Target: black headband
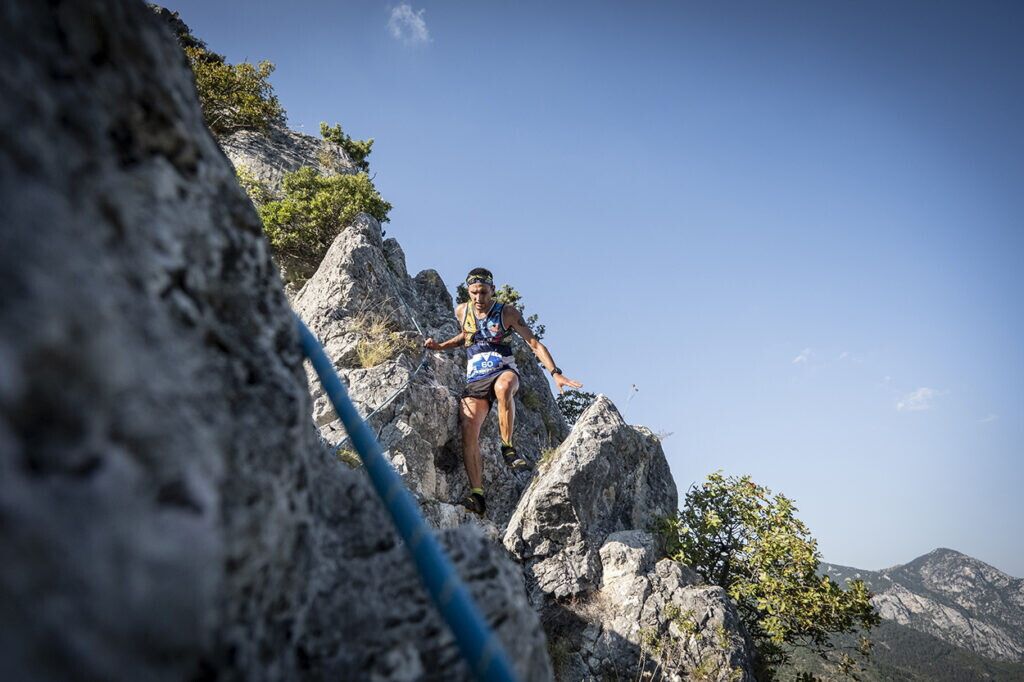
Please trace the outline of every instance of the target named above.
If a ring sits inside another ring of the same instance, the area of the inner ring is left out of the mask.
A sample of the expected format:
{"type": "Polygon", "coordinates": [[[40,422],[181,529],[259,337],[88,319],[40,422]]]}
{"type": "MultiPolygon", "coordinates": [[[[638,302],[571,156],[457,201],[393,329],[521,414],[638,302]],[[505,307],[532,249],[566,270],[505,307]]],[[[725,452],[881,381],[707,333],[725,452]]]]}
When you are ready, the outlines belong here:
{"type": "Polygon", "coordinates": [[[472,275],[467,278],[466,283],[467,286],[477,283],[481,283],[491,285],[493,286],[493,279],[491,276],[481,275],[472,275]]]}

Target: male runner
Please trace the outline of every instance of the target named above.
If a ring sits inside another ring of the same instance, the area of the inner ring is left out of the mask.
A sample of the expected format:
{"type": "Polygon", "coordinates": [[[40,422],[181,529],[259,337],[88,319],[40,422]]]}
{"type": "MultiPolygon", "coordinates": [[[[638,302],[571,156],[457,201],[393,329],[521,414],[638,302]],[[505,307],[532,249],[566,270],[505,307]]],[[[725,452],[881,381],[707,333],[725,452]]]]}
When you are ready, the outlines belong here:
{"type": "Polygon", "coordinates": [[[512,443],[515,411],[514,396],[519,386],[519,376],[510,342],[512,333],[519,333],[552,376],[560,392],[566,387],[581,388],[582,384],[565,377],[554,362],[548,349],[536,338],[515,306],[500,303],[494,300],[495,287],[492,272],[483,268],[474,268],[467,276],[466,285],[471,301],[457,305],[456,316],[462,331],[440,344],[430,337],[423,344],[430,350],[445,350],[464,345],[467,349],[467,383],[461,402],[461,425],[464,462],[472,492],[461,503],[468,509],[482,516],[486,510],[483,487],[482,464],[479,441],[480,430],[493,402],[498,402],[499,429],[502,442],[501,453],[506,464],[514,470],[527,469],[530,463],[516,453],[512,443]]]}

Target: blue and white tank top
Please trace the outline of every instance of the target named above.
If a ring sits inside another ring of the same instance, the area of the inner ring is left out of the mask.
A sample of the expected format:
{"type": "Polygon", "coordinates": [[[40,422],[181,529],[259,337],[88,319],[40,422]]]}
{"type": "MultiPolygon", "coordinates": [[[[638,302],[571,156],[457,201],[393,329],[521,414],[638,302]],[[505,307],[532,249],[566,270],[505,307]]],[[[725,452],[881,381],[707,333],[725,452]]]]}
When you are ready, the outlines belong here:
{"type": "Polygon", "coordinates": [[[484,320],[477,320],[471,303],[466,303],[466,310],[462,328],[466,335],[465,345],[467,349],[467,367],[466,376],[468,383],[490,377],[506,369],[517,369],[511,346],[507,341],[515,331],[505,327],[502,320],[503,304],[495,301],[484,320]]]}

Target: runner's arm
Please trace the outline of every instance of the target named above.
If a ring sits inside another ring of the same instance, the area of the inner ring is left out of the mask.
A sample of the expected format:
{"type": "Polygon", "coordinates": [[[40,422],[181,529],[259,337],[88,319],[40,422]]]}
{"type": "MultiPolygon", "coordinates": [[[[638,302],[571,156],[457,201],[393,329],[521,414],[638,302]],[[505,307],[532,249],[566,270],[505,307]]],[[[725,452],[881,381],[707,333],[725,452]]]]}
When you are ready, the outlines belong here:
{"type": "MultiPolygon", "coordinates": [[[[424,342],[424,347],[430,350],[446,350],[463,345],[465,338],[465,332],[461,331],[457,334],[448,340],[439,343],[432,338],[427,338],[424,342]]],[[[456,310],[456,318],[461,322],[461,316],[464,304],[460,304],[456,310]]]]}
{"type": "MultiPolygon", "coordinates": [[[[541,363],[550,373],[557,367],[547,347],[535,336],[523,317],[522,313],[512,305],[506,305],[502,311],[503,321],[506,327],[514,329],[530,347],[541,363]]],[[[554,382],[561,393],[565,387],[574,388],[582,388],[582,383],[570,379],[559,373],[553,375],[554,382]]]]}

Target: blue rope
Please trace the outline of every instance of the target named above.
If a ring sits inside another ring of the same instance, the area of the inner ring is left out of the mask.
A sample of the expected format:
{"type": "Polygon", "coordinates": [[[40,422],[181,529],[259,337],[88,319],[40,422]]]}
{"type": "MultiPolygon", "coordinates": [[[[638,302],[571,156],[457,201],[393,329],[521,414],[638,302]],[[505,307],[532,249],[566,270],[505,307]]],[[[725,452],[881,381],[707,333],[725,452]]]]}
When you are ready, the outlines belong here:
{"type": "Polygon", "coordinates": [[[422,582],[453,633],[459,648],[475,677],[482,682],[488,680],[511,682],[517,679],[502,645],[479,611],[452,564],[421,516],[414,500],[383,454],[382,448],[369,427],[360,417],[321,345],[299,317],[295,315],[303,351],[312,363],[338,415],[348,432],[375,489],[385,505],[400,535],[411,553],[422,582]]]}

